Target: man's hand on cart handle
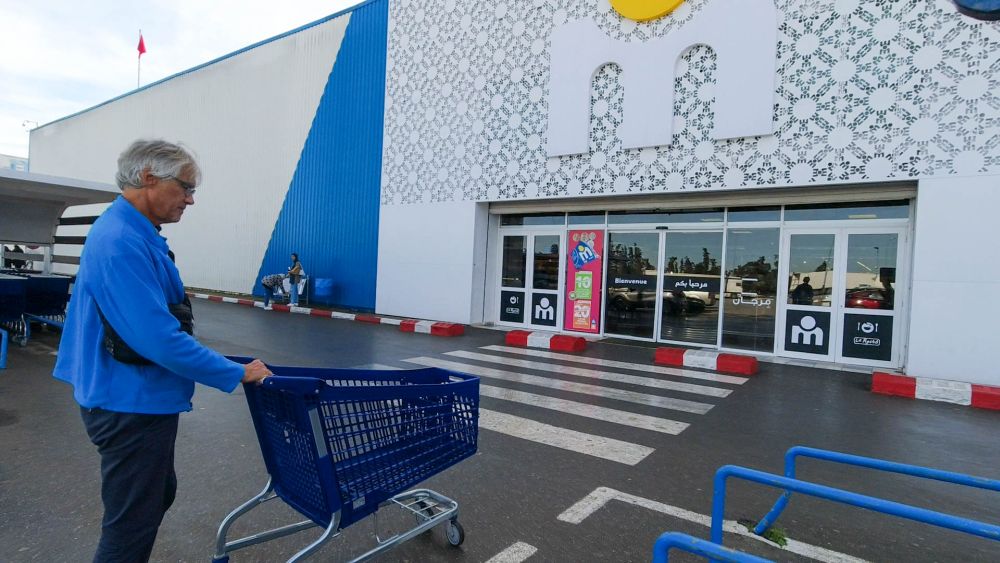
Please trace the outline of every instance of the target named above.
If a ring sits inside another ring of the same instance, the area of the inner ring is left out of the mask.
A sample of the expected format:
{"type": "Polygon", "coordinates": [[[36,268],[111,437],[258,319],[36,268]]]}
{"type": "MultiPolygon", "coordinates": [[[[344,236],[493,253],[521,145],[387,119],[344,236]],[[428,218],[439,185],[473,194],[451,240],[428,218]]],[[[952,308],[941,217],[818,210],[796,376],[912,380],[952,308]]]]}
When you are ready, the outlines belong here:
{"type": "Polygon", "coordinates": [[[258,359],[256,359],[244,366],[244,375],[242,379],[242,383],[260,383],[267,377],[273,375],[266,365],[258,359]]]}

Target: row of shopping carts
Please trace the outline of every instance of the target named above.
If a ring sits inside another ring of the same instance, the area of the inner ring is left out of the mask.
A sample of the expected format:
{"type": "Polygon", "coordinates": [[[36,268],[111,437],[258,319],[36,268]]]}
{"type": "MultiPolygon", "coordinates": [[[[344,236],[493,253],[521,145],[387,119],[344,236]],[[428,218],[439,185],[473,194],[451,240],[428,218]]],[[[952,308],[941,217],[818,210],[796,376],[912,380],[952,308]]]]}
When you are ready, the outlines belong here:
{"type": "Polygon", "coordinates": [[[30,339],[32,323],[39,323],[61,328],[65,318],[65,313],[70,294],[71,277],[65,276],[23,272],[19,270],[0,270],[0,370],[6,366],[6,351],[8,338],[25,347],[30,339]]]}

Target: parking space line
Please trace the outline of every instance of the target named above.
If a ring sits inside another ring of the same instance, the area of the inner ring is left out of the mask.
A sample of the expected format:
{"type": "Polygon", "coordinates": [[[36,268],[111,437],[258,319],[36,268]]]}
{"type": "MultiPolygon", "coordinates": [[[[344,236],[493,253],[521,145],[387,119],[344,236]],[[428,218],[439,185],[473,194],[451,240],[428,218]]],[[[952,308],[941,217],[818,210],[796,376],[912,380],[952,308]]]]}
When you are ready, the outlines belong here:
{"type": "Polygon", "coordinates": [[[487,563],[519,563],[524,561],[533,555],[537,552],[537,548],[526,543],[522,542],[517,542],[498,554],[488,560],[487,563]]]}
{"type": "Polygon", "coordinates": [[[631,466],[637,464],[656,450],[641,445],[558,427],[524,418],[480,408],[479,413],[479,428],[490,430],[511,436],[631,466]]]}
{"type": "Polygon", "coordinates": [[[611,399],[698,414],[705,414],[714,407],[710,404],[622,390],[541,377],[469,364],[428,357],[415,357],[403,361],[431,367],[437,367],[484,377],[498,379],[611,399]]]}
{"type": "Polygon", "coordinates": [[[749,378],[702,372],[692,370],[653,365],[641,364],[559,353],[541,350],[511,347],[499,345],[489,345],[481,348],[487,350],[532,356],[586,364],[594,366],[625,369],[701,380],[740,385],[744,384],[749,378]]]}
{"type": "MultiPolygon", "coordinates": [[[[644,508],[707,527],[711,527],[711,517],[650,499],[629,494],[606,487],[599,487],[559,515],[557,520],[573,524],[579,524],[588,517],[612,500],[616,500],[644,508]]],[[[724,520],[723,527],[725,532],[756,540],[773,547],[825,563],[867,563],[866,560],[788,538],[786,546],[782,547],[747,530],[743,525],[731,520],[724,520]]]]}
{"type": "Polygon", "coordinates": [[[707,386],[618,373],[593,370],[585,368],[567,366],[478,353],[464,350],[460,350],[446,353],[445,355],[467,359],[537,370],[628,384],[721,398],[729,396],[732,390],[707,386]]]}
{"type": "Polygon", "coordinates": [[[583,403],[498,387],[480,384],[480,395],[520,403],[565,413],[662,433],[674,435],[678,434],[687,428],[689,424],[672,420],[644,415],[583,403]]]}

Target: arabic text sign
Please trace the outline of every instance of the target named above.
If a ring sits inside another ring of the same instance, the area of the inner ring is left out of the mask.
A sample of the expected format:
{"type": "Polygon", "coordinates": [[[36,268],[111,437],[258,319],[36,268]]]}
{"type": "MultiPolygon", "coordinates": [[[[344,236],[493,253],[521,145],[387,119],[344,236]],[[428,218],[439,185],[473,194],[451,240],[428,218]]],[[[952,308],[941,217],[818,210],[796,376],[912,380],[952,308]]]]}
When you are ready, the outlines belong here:
{"type": "Polygon", "coordinates": [[[664,278],[664,291],[669,292],[678,289],[685,292],[690,291],[713,293],[719,293],[721,284],[718,276],[709,277],[674,275],[666,275],[664,278]]]}

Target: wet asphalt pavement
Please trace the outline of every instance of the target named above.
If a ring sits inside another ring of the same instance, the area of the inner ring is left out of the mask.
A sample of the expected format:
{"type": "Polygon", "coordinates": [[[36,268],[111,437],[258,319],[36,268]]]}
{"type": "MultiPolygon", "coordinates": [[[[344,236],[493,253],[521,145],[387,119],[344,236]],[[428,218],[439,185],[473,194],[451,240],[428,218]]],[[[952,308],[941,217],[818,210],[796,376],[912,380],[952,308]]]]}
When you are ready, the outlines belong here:
{"type": "MultiPolygon", "coordinates": [[[[708,538],[708,528],[677,517],[677,508],[708,516],[711,512],[712,476],[721,465],[736,464],[781,474],[785,450],[800,444],[1000,479],[1000,413],[938,403],[877,396],[867,391],[869,375],[762,363],[761,373],[742,384],[677,377],[622,368],[591,368],[632,377],[648,377],[731,391],[724,397],[655,388],[626,381],[595,380],[568,368],[587,368],[584,364],[485,347],[503,345],[503,332],[471,328],[464,337],[442,338],[399,332],[396,327],[271,312],[198,300],[195,304],[198,338],[221,353],[259,357],[270,364],[330,367],[419,367],[404,360],[462,363],[472,371],[489,369],[521,374],[513,378],[483,377],[482,384],[494,389],[519,391],[690,424],[676,435],[512,401],[501,392],[482,396],[481,407],[503,418],[597,440],[613,439],[637,447],[646,454],[635,466],[482,428],[478,453],[424,484],[458,500],[467,541],[459,548],[449,546],[442,527],[388,552],[378,561],[485,562],[519,541],[538,550],[528,561],[647,561],[657,535],[673,529],[708,538]],[[575,524],[557,517],[602,486],[619,492],[635,502],[609,501],[575,524]],[[713,405],[704,415],[651,405],[663,397],[713,405]],[[638,402],[623,400],[622,390],[644,398],[638,402]],[[599,387],[592,393],[580,393],[580,384],[599,387]]],[[[7,370],[0,371],[0,561],[89,561],[98,540],[100,513],[98,454],[87,439],[70,388],[50,376],[59,335],[40,332],[28,348],[11,347],[7,370]]],[[[229,395],[199,386],[192,412],[182,415],[177,445],[178,498],[164,520],[153,554],[153,561],[208,561],[213,553],[215,529],[227,512],[260,490],[267,478],[241,388],[229,395]]],[[[793,540],[870,561],[1000,561],[1000,543],[823,501],[796,495],[777,524],[793,540]]],[[[992,523],[1000,523],[1000,494],[807,460],[800,463],[799,478],[992,523]]],[[[727,518],[735,520],[762,516],[779,494],[773,489],[732,481],[727,498],[727,518]]],[[[232,562],[283,561],[318,535],[317,529],[234,553],[232,562]]],[[[327,545],[313,560],[340,562],[370,547],[371,522],[360,522],[327,545]]],[[[247,515],[234,528],[234,534],[245,534],[297,521],[293,511],[276,500],[247,515]]],[[[651,365],[652,348],[616,343],[592,343],[583,357],[651,365]]],[[[728,533],[725,544],[779,561],[805,561],[809,558],[728,533]]],[[[383,534],[413,521],[386,508],[378,513],[383,534]]]]}

